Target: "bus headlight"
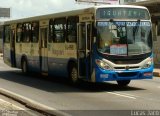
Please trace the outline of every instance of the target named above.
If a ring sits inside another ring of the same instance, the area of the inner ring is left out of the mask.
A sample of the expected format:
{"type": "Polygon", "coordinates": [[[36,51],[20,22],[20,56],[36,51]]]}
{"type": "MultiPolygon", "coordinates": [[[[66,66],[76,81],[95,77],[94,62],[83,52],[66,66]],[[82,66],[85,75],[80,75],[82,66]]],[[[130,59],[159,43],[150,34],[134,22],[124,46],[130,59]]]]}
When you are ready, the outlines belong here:
{"type": "Polygon", "coordinates": [[[108,70],[112,70],[112,68],[105,62],[101,60],[97,59],[95,60],[97,61],[95,61],[98,66],[103,69],[108,70]]]}
{"type": "Polygon", "coordinates": [[[142,68],[149,68],[153,63],[153,59],[151,57],[150,59],[146,61],[144,65],[143,64],[142,68]]]}

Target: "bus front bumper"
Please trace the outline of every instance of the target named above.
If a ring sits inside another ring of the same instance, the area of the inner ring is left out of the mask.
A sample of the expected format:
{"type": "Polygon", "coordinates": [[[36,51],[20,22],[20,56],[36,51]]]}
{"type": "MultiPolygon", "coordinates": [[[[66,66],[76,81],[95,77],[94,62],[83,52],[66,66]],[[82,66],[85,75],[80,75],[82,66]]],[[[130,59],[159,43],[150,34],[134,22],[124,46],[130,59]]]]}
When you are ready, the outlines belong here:
{"type": "Polygon", "coordinates": [[[114,70],[112,71],[104,70],[100,68],[96,68],[95,73],[96,82],[112,81],[125,80],[132,80],[147,79],[152,79],[153,77],[153,66],[151,67],[146,69],[132,70],[115,71],[114,70]]]}

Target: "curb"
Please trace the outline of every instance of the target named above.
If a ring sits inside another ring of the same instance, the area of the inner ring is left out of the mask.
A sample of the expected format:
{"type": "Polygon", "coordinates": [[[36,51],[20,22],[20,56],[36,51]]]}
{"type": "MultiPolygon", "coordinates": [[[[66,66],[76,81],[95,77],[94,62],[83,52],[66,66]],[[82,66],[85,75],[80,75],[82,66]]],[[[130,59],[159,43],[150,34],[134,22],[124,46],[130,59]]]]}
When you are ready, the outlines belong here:
{"type": "Polygon", "coordinates": [[[46,114],[48,115],[52,115],[56,116],[54,115],[59,116],[70,116],[69,114],[61,111],[59,111],[55,109],[44,105],[32,100],[25,97],[12,92],[4,89],[0,88],[0,94],[4,95],[13,99],[23,104],[28,107],[32,108],[36,110],[46,114]]]}

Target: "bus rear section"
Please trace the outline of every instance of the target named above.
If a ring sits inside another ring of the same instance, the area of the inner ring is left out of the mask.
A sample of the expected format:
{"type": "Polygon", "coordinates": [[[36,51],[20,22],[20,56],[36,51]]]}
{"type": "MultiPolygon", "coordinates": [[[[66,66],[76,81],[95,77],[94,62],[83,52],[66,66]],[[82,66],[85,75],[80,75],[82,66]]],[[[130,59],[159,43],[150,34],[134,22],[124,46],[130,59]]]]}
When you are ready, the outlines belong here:
{"type": "Polygon", "coordinates": [[[14,44],[15,38],[15,25],[5,25],[3,28],[3,56],[4,62],[10,66],[14,67],[16,66],[15,51],[15,42],[14,44]]]}

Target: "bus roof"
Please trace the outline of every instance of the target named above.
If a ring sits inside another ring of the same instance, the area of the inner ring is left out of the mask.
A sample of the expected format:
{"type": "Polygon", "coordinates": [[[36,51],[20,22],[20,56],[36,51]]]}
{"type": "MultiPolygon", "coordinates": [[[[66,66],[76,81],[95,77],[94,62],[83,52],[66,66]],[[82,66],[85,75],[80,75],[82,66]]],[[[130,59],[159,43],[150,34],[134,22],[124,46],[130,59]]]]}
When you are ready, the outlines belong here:
{"type": "Polygon", "coordinates": [[[80,9],[71,11],[67,11],[63,12],[55,13],[44,15],[37,16],[25,18],[20,19],[10,20],[4,22],[4,25],[17,23],[21,23],[25,22],[34,21],[44,20],[50,18],[56,18],[69,16],[73,16],[82,14],[87,13],[85,14],[89,13],[87,14],[91,13],[95,13],[95,10],[99,8],[109,8],[114,7],[118,7],[122,8],[120,7],[127,8],[136,8],[147,9],[147,8],[142,6],[126,5],[102,5],[100,6],[96,6],[80,9]]]}
{"type": "Polygon", "coordinates": [[[103,5],[99,6],[95,6],[95,8],[99,8],[108,7],[108,8],[113,7],[117,7],[130,8],[136,8],[147,9],[147,8],[143,6],[133,5],[103,5]]]}

